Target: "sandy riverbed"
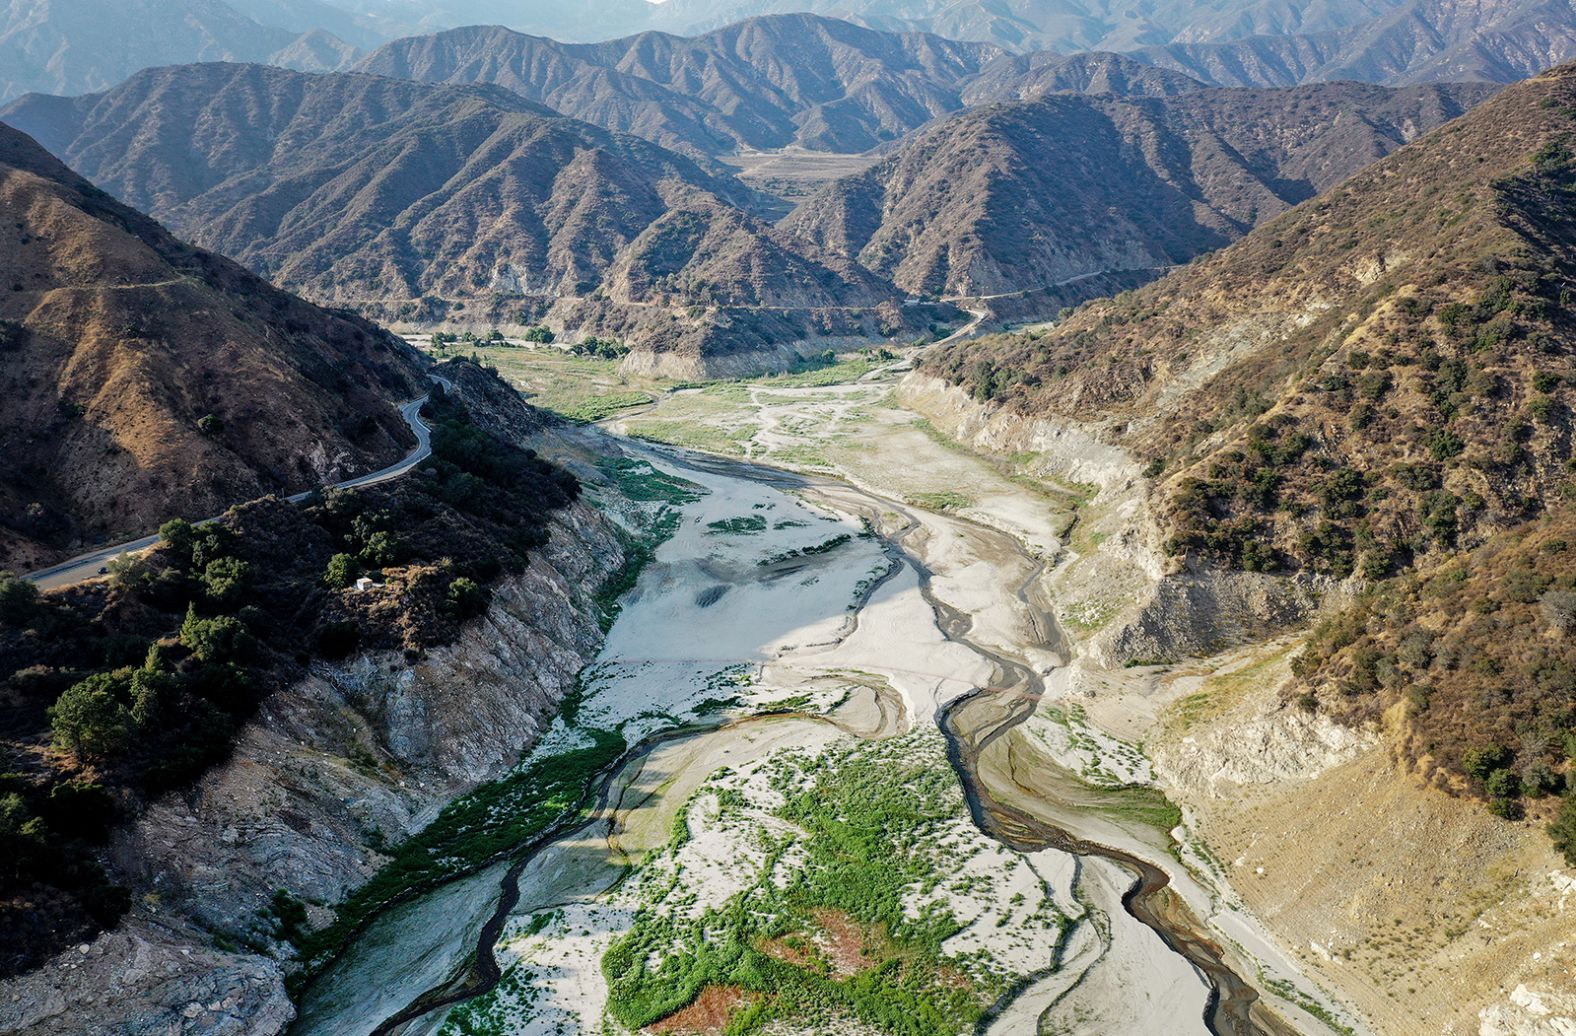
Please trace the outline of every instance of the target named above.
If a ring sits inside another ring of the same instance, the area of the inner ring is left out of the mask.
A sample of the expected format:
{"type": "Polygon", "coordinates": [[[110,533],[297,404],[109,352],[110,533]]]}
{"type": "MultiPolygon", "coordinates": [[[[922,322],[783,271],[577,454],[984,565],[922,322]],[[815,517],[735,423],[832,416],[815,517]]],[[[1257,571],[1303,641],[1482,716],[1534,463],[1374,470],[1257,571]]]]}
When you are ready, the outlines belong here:
{"type": "MultiPolygon", "coordinates": [[[[1250,980],[1256,967],[1294,984],[1302,977],[1251,918],[1223,909],[1219,889],[1176,863],[1166,831],[1109,808],[1104,786],[1150,779],[1149,763],[1137,746],[1057,705],[1059,675],[1075,648],[1055,625],[1050,589],[1078,491],[1037,493],[994,466],[944,446],[891,403],[890,387],[879,378],[851,386],[737,393],[737,412],[721,420],[758,429],[744,452],[773,461],[811,450],[811,469],[838,475],[800,485],[657,447],[626,445],[631,456],[696,488],[669,538],[627,599],[574,712],[535,751],[548,754],[578,743],[587,727],[621,731],[627,741],[783,709],[824,718],[775,718],[695,732],[662,745],[615,775],[606,809],[532,859],[520,875],[521,898],[496,949],[505,979],[486,997],[422,1018],[405,1032],[459,1032],[483,1019],[491,1032],[557,1033],[620,1028],[609,1017],[603,958],[619,938],[656,914],[680,921],[725,906],[763,877],[785,884],[813,862],[789,852],[769,863],[761,844],[804,835],[780,815],[782,773],[903,739],[905,760],[951,773],[936,719],[959,697],[1004,682],[1004,665],[1049,677],[1045,702],[987,758],[980,774],[1047,821],[1162,866],[1191,914],[1212,924],[1250,980]],[[654,895],[681,875],[686,895],[654,895]],[[674,819],[687,810],[686,835],[675,843],[674,819]]],[[[993,1006],[990,1032],[1203,1033],[1208,986],[1201,974],[1121,906],[1132,875],[1106,861],[1054,850],[1015,852],[979,831],[958,792],[946,823],[928,831],[926,866],[939,875],[965,875],[935,901],[963,926],[943,947],[977,972],[979,989],[1012,987],[993,1006]]],[[[475,883],[384,921],[342,962],[313,1008],[311,1032],[353,1031],[429,988],[468,948],[437,945],[487,911],[491,884],[475,883]],[[358,979],[372,985],[384,980],[359,998],[342,995],[358,979]]]]}

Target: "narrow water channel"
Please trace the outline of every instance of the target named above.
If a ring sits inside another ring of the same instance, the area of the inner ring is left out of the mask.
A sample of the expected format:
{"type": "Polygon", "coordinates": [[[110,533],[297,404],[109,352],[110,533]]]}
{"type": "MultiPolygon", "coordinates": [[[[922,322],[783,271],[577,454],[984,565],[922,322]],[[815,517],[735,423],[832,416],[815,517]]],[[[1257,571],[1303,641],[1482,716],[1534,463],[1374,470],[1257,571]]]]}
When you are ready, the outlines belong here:
{"type": "MultiPolygon", "coordinates": [[[[1222,949],[1174,891],[1164,870],[1132,853],[1084,838],[1066,826],[1066,809],[1039,811],[1025,795],[1043,789],[992,789],[990,780],[1013,771],[1010,765],[982,765],[983,761],[1009,753],[1044,692],[1044,679],[1032,666],[971,638],[972,619],[936,598],[925,563],[904,542],[923,522],[901,504],[864,493],[846,484],[708,455],[662,450],[662,457],[672,466],[777,489],[834,497],[838,509],[859,511],[872,528],[884,529],[880,544],[893,564],[888,579],[906,567],[917,575],[920,588],[945,638],[987,660],[994,673],[990,685],[954,698],[930,718],[940,727],[974,822],[987,835],[1016,852],[1033,853],[1049,849],[1108,861],[1132,876],[1132,884],[1121,900],[1122,907],[1195,970],[1209,989],[1203,1025],[1217,1036],[1292,1036],[1294,1031],[1267,1011],[1253,986],[1231,968],[1222,949]]],[[[366,1031],[379,1036],[401,1036],[416,1019],[429,1019],[435,1010],[487,993],[499,982],[501,969],[493,951],[518,903],[521,874],[533,859],[573,829],[584,830],[584,819],[566,821],[520,849],[501,878],[499,896],[463,969],[443,983],[411,997],[404,1008],[381,1020],[369,1020],[366,1031]]],[[[665,744],[757,721],[746,719],[723,724],[667,730],[644,739],[599,774],[587,794],[595,801],[595,816],[611,825],[610,799],[626,769],[665,744]]],[[[1044,566],[1011,537],[993,531],[1035,574],[1015,590],[1029,612],[1039,646],[1067,653],[1050,610],[1032,598],[1044,566]]],[[[857,624],[864,602],[856,602],[852,621],[857,624]]],[[[880,583],[863,594],[866,603],[880,583]]]]}

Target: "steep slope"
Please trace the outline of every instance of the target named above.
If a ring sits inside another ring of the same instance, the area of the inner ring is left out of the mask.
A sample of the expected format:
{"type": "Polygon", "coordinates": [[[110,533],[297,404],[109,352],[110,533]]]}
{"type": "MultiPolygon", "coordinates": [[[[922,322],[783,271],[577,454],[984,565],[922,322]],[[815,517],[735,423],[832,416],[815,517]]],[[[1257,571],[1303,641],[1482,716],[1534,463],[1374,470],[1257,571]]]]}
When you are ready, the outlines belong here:
{"type": "Polygon", "coordinates": [[[1133,56],[1222,86],[1279,86],[1318,81],[1356,80],[1397,85],[1429,82],[1479,80],[1509,83],[1576,57],[1576,12],[1561,0],[1516,0],[1506,3],[1477,0],[1414,0],[1372,20],[1325,33],[1252,36],[1224,43],[1204,37],[1140,49],[1133,56]]]}
{"type": "Polygon", "coordinates": [[[147,218],[107,198],[9,126],[0,128],[0,205],[9,242],[0,255],[0,348],[6,357],[0,377],[7,404],[0,419],[0,565],[25,569],[102,539],[143,533],[170,516],[206,517],[237,501],[279,490],[295,491],[380,467],[401,455],[414,441],[393,404],[422,392],[418,360],[402,344],[360,320],[326,312],[271,287],[227,260],[184,245],[147,218]]]}
{"type": "Polygon", "coordinates": [[[144,67],[185,62],[223,60],[268,61],[309,69],[335,67],[349,55],[346,44],[331,37],[322,25],[296,32],[252,20],[220,0],[11,0],[0,9],[0,103],[30,91],[73,93],[105,89],[144,67]]]}
{"type": "MultiPolygon", "coordinates": [[[[286,287],[317,299],[404,319],[438,319],[464,310],[466,318],[517,324],[541,319],[556,305],[553,322],[576,327],[591,319],[653,349],[694,341],[716,322],[684,313],[691,306],[872,309],[895,300],[895,289],[847,260],[826,259],[735,207],[755,203],[754,194],[655,146],[568,119],[496,87],[454,87],[356,75],[313,76],[257,66],[207,65],[149,70],[108,93],[69,100],[27,97],[7,110],[6,118],[30,130],[101,185],[286,287]]],[[[787,340],[807,332],[781,329],[787,340]]]]}
{"type": "Polygon", "coordinates": [[[1567,303],[1576,268],[1575,66],[1516,86],[1220,252],[1126,296],[1089,303],[1048,332],[959,344],[927,360],[926,369],[963,386],[1000,412],[1070,422],[1149,461],[1154,506],[1176,566],[1191,572],[1222,568],[1323,577],[1323,587],[1374,591],[1321,628],[1296,666],[1302,706],[1357,720],[1385,717],[1401,726],[1400,754],[1444,788],[1488,797],[1502,816],[1551,813],[1543,794],[1564,784],[1575,723],[1563,636],[1569,625],[1572,580],[1567,550],[1575,330],[1567,303]]]}
{"type": "Polygon", "coordinates": [[[1351,83],[1276,91],[1194,90],[1159,99],[1127,99],[1056,95],[1025,103],[987,107],[955,117],[922,135],[864,174],[836,182],[806,201],[784,222],[784,228],[858,261],[915,294],[986,296],[1030,292],[1111,271],[1143,271],[1171,266],[1229,242],[1471,106],[1490,91],[1473,85],[1395,91],[1351,83]]]}
{"type": "Polygon", "coordinates": [[[958,43],[929,35],[880,33],[835,20],[801,15],[751,19],[693,39],[652,32],[600,44],[572,45],[492,27],[467,28],[391,43],[361,62],[360,71],[427,81],[497,84],[568,115],[696,155],[797,146],[843,152],[861,152],[962,106],[959,87],[1002,51],[994,46],[958,43]]]}

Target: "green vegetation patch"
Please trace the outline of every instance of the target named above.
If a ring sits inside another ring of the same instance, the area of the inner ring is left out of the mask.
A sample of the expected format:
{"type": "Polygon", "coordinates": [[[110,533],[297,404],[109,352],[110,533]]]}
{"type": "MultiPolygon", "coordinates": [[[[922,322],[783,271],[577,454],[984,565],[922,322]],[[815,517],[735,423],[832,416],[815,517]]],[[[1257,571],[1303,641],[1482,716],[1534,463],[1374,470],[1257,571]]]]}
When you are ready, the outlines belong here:
{"type": "Polygon", "coordinates": [[[598,460],[598,467],[615,484],[622,495],[635,502],[659,502],[677,506],[697,502],[705,492],[700,486],[656,468],[647,461],[622,457],[607,457],[598,460]]]}
{"type": "Polygon", "coordinates": [[[536,757],[507,776],[480,787],[448,804],[428,826],[399,845],[376,875],[337,906],[333,923],[302,938],[296,945],[306,970],[294,977],[297,987],[329,962],[371,917],[389,906],[506,857],[549,832],[582,816],[594,798],[595,778],[613,764],[627,746],[621,734],[586,729],[591,745],[556,754],[536,757]]]}
{"type": "Polygon", "coordinates": [[[749,515],[711,522],[706,525],[709,534],[720,535],[748,535],[764,531],[767,527],[767,520],[761,515],[749,515]]]}
{"type": "Polygon", "coordinates": [[[652,403],[655,398],[644,392],[622,392],[596,396],[557,407],[556,412],[576,423],[592,423],[603,420],[625,410],[652,403]]]}
{"type": "Polygon", "coordinates": [[[653,520],[648,528],[638,535],[623,537],[625,559],[618,569],[608,575],[594,595],[599,623],[604,633],[609,632],[621,611],[623,596],[635,587],[642,572],[655,558],[658,548],[675,534],[681,521],[680,511],[665,507],[653,520]]]}
{"type": "Polygon", "coordinates": [[[974,498],[964,493],[952,491],[913,494],[908,499],[909,503],[929,510],[941,512],[960,511],[974,506],[975,502],[974,498]]]}
{"type": "Polygon", "coordinates": [[[842,533],[817,544],[781,552],[757,562],[758,566],[769,566],[796,559],[828,553],[852,541],[852,534],[842,533]]]}
{"type": "Polygon", "coordinates": [[[814,757],[790,752],[772,761],[771,787],[785,799],[775,814],[800,833],[777,837],[762,831],[767,857],[755,884],[693,918],[683,916],[686,897],[681,873],[609,949],[601,962],[610,989],[609,1012],[623,1026],[640,1029],[682,1010],[709,989],[724,987],[745,993],[726,1031],[747,1034],[781,1021],[812,1028],[851,1019],[880,1031],[908,1036],[941,1036],[971,1031],[1010,981],[980,961],[949,957],[941,945],[961,927],[949,911],[933,905],[910,917],[903,904],[915,889],[934,890],[944,878],[937,871],[935,836],[964,809],[954,776],[912,745],[912,736],[881,743],[859,743],[814,757]],[[784,887],[778,862],[795,854],[784,887]]]}

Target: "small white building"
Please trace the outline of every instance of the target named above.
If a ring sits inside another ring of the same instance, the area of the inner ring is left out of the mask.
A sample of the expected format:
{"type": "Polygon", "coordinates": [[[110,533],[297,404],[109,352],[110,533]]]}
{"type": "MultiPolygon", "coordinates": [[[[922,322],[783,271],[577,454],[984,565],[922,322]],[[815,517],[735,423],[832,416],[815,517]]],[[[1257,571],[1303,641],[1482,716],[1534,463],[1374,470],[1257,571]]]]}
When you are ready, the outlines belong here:
{"type": "Polygon", "coordinates": [[[355,589],[358,592],[365,592],[375,588],[378,584],[372,579],[368,577],[361,577],[356,580],[355,589]]]}

